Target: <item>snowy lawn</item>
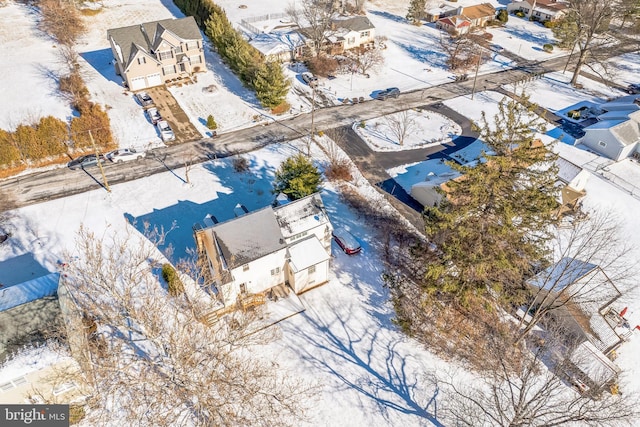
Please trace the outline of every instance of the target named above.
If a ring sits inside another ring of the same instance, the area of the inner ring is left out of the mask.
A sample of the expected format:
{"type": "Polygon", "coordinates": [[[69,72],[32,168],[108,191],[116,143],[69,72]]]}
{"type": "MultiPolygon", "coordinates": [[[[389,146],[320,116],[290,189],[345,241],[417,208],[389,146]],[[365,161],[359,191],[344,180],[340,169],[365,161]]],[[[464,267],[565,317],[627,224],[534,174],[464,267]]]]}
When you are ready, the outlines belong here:
{"type": "Polygon", "coordinates": [[[543,44],[554,44],[556,40],[554,37],[551,29],[546,28],[540,23],[529,21],[527,19],[519,18],[514,15],[509,15],[508,21],[504,27],[492,27],[487,29],[493,36],[491,43],[501,46],[506,50],[516,55],[528,60],[544,60],[564,55],[568,55],[569,51],[554,46],[553,52],[548,53],[543,50],[543,44]]]}
{"type": "MultiPolygon", "coordinates": [[[[640,55],[636,52],[629,53],[607,60],[608,70],[607,70],[612,77],[612,80],[624,86],[631,84],[640,84],[640,78],[638,74],[640,67],[640,55]]],[[[601,71],[602,67],[598,64],[594,64],[594,69],[601,71]]]]}
{"type": "Polygon", "coordinates": [[[36,20],[37,14],[32,8],[20,3],[11,1],[0,7],[3,23],[0,27],[0,47],[3,52],[0,66],[3,82],[0,86],[0,129],[13,131],[18,125],[36,123],[41,117],[52,116],[65,121],[73,114],[69,102],[58,94],[57,76],[65,68],[58,55],[58,50],[55,42],[37,28],[36,20]]]}
{"type": "Polygon", "coordinates": [[[404,112],[399,112],[354,124],[353,128],[356,132],[369,146],[373,151],[395,151],[406,150],[437,145],[451,140],[462,133],[460,126],[442,114],[426,110],[408,110],[404,112]],[[399,143],[399,137],[401,133],[406,133],[402,144],[399,143]]]}

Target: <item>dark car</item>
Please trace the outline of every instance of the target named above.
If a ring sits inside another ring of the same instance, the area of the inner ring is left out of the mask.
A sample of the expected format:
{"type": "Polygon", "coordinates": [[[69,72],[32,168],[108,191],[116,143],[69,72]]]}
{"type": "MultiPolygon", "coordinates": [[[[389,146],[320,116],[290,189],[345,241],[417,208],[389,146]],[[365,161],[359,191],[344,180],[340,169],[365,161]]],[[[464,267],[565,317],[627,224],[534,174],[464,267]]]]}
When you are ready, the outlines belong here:
{"type": "Polygon", "coordinates": [[[336,242],[341,248],[345,253],[350,255],[355,254],[361,251],[361,245],[351,233],[346,230],[342,228],[335,228],[332,233],[333,237],[336,242]]]}
{"type": "Polygon", "coordinates": [[[632,84],[628,85],[627,90],[629,94],[640,94],[640,83],[635,83],[637,84],[632,84]]]}
{"type": "Polygon", "coordinates": [[[377,93],[375,97],[376,99],[381,100],[385,100],[388,98],[398,98],[400,94],[400,90],[395,87],[391,87],[393,88],[388,88],[377,93]]]}
{"type": "Polygon", "coordinates": [[[88,155],[81,156],[73,160],[68,163],[68,167],[73,170],[84,168],[89,166],[93,166],[98,164],[98,158],[101,164],[104,162],[104,156],[100,154],[97,158],[95,154],[90,154],[88,155]]]}
{"type": "Polygon", "coordinates": [[[153,100],[148,93],[143,91],[144,92],[139,92],[135,95],[139,103],[144,107],[149,106],[154,104],[153,100]]]}
{"type": "Polygon", "coordinates": [[[318,82],[318,78],[311,73],[307,72],[305,72],[301,74],[301,79],[311,87],[313,87],[317,86],[318,82]]]}

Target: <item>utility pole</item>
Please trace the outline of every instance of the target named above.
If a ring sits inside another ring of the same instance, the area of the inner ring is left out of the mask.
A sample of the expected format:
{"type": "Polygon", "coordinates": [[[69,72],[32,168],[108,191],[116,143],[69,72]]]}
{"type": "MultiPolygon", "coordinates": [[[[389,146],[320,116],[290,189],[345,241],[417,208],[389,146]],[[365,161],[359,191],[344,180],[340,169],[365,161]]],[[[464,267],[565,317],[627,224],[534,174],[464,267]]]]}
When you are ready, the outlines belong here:
{"type": "Polygon", "coordinates": [[[315,102],[316,86],[315,84],[312,88],[312,100],[311,121],[311,133],[309,138],[309,142],[307,146],[307,156],[310,156],[311,144],[314,139],[315,135],[314,118],[315,106],[315,102]]]}
{"type": "Polygon", "coordinates": [[[105,189],[110,193],[111,191],[110,187],[107,180],[102,164],[98,150],[91,132],[89,129],[88,133],[95,153],[98,166],[100,170],[102,176],[105,189]]]}
{"type": "Polygon", "coordinates": [[[477,80],[479,69],[480,63],[482,58],[483,50],[481,50],[479,54],[475,72],[471,97],[471,101],[472,99],[473,101],[475,92],[477,80]]]}

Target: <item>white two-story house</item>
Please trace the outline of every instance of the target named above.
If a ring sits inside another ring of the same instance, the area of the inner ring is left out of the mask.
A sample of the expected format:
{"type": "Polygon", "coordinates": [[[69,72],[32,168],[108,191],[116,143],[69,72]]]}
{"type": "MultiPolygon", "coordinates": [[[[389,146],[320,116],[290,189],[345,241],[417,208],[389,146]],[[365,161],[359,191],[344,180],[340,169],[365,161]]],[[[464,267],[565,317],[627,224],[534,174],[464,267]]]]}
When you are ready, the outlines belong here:
{"type": "Polygon", "coordinates": [[[206,228],[194,227],[194,235],[199,254],[207,263],[220,300],[227,308],[251,296],[264,295],[275,289],[287,293],[290,289],[297,294],[328,281],[332,227],[319,194],[315,194],[277,207],[267,207],[206,228]]]}

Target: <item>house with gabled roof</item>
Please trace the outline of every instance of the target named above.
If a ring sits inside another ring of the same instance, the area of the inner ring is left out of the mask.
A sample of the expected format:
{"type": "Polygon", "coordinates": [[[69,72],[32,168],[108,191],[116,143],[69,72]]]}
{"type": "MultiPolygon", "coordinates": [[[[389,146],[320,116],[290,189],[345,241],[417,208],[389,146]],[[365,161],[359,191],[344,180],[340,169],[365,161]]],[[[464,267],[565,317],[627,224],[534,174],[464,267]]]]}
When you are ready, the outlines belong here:
{"type": "Polygon", "coordinates": [[[635,109],[623,110],[616,108],[606,112],[599,116],[599,118],[605,118],[583,129],[586,135],[576,140],[575,145],[582,145],[604,156],[613,160],[618,161],[634,155],[639,152],[640,142],[640,110],[635,109]]]}
{"type": "Polygon", "coordinates": [[[111,29],[107,30],[107,35],[115,62],[116,73],[122,77],[125,84],[132,92],[150,87],[162,85],[171,80],[188,77],[197,72],[202,72],[206,71],[202,36],[194,18],[190,16],[185,18],[154,21],[136,25],[111,29]]]}
{"type": "Polygon", "coordinates": [[[596,386],[603,386],[602,380],[609,381],[611,376],[599,377],[593,373],[604,370],[611,373],[609,363],[601,362],[622,344],[629,339],[633,331],[616,302],[623,296],[620,291],[599,265],[570,257],[564,257],[531,279],[528,283],[535,291],[535,297],[530,305],[530,310],[534,310],[538,307],[552,307],[547,320],[557,324],[566,341],[570,352],[577,350],[590,355],[588,360],[583,358],[578,362],[573,353],[567,355],[590,379],[596,386]],[[590,373],[587,367],[595,364],[601,367],[590,373]],[[584,349],[591,349],[587,353],[584,349]]]}
{"type": "Polygon", "coordinates": [[[198,225],[194,227],[194,236],[199,254],[209,268],[211,279],[221,302],[227,307],[264,302],[265,298],[274,293],[281,295],[292,291],[297,294],[327,282],[329,273],[329,261],[331,253],[331,233],[333,229],[319,194],[313,194],[304,198],[281,205],[271,206],[243,215],[231,220],[204,227],[198,225]]]}
{"type": "Polygon", "coordinates": [[[541,21],[553,21],[562,18],[568,12],[569,4],[563,1],[553,0],[515,0],[506,6],[509,13],[513,13],[516,11],[520,11],[524,12],[526,17],[529,18],[541,21]]]}
{"type": "Polygon", "coordinates": [[[438,28],[454,34],[463,34],[475,28],[485,27],[487,23],[495,18],[496,12],[494,6],[488,3],[479,4],[465,7],[459,7],[456,11],[456,15],[449,15],[439,18],[436,22],[436,28],[438,28]]]}

